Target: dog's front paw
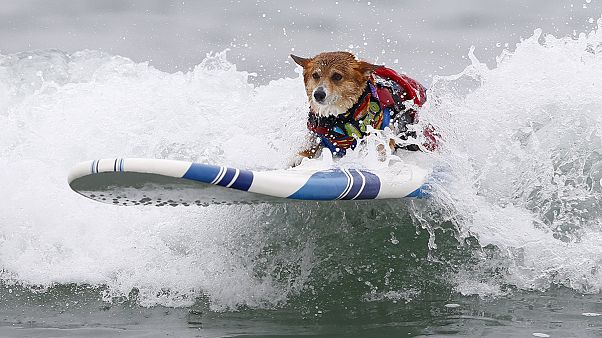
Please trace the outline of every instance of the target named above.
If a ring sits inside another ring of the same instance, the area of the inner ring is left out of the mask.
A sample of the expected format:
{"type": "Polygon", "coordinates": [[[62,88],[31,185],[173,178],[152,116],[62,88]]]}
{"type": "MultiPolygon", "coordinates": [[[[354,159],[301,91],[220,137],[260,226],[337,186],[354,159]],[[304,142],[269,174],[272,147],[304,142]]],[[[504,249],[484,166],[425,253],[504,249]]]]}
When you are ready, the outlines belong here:
{"type": "Polygon", "coordinates": [[[309,155],[309,150],[305,150],[296,154],[293,158],[290,163],[290,167],[296,167],[300,165],[306,158],[311,158],[310,153],[309,155]]]}
{"type": "Polygon", "coordinates": [[[297,155],[298,157],[303,158],[313,158],[315,155],[315,150],[312,148],[301,151],[297,155]]]}
{"type": "Polygon", "coordinates": [[[290,167],[293,168],[299,166],[303,161],[306,157],[301,156],[297,155],[291,160],[290,165],[290,167]]]}
{"type": "Polygon", "coordinates": [[[291,163],[291,167],[295,167],[301,164],[304,160],[305,159],[312,159],[319,156],[321,151],[322,150],[318,147],[312,147],[310,148],[302,151],[298,153],[297,154],[293,159],[291,163]]]}

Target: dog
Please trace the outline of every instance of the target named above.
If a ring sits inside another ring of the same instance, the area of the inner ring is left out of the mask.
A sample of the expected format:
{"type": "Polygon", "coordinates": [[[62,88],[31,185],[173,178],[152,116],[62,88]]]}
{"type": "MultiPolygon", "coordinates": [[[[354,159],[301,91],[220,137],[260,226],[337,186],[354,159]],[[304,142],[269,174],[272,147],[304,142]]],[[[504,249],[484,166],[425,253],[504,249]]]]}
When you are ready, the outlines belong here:
{"type": "MultiPolygon", "coordinates": [[[[348,149],[354,149],[360,140],[369,134],[368,125],[377,130],[389,127],[399,136],[395,139],[390,139],[388,145],[393,150],[400,148],[413,151],[421,149],[415,142],[403,142],[416,137],[416,132],[409,130],[408,126],[417,122],[417,111],[426,101],[426,90],[420,83],[404,75],[400,75],[388,68],[357,59],[352,53],[341,51],[323,52],[311,58],[305,58],[290,54],[294,62],[303,68],[303,77],[310,108],[307,125],[310,132],[310,148],[299,153],[301,157],[313,158],[319,156],[323,148],[328,148],[335,157],[343,157],[348,149]]],[[[435,143],[433,133],[424,131],[425,136],[433,143],[425,145],[427,149],[433,148],[435,143]]],[[[385,150],[383,145],[378,151],[385,150]]]]}

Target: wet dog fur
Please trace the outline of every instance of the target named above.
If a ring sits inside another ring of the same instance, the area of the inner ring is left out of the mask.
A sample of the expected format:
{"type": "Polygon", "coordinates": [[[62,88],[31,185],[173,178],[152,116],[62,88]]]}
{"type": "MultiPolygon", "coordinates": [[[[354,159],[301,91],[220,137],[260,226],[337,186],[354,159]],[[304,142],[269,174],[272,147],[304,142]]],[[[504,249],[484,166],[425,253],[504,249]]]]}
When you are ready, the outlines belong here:
{"type": "MultiPolygon", "coordinates": [[[[372,64],[358,59],[351,53],[341,51],[334,52],[323,52],[312,58],[305,58],[297,56],[291,54],[292,59],[303,68],[303,77],[310,108],[320,116],[335,116],[346,113],[360,98],[373,71],[382,66],[372,64]]],[[[322,147],[318,145],[312,145],[310,149],[299,152],[299,156],[312,158],[318,156],[322,147]]],[[[392,149],[395,145],[395,141],[390,139],[389,144],[392,149]]]]}

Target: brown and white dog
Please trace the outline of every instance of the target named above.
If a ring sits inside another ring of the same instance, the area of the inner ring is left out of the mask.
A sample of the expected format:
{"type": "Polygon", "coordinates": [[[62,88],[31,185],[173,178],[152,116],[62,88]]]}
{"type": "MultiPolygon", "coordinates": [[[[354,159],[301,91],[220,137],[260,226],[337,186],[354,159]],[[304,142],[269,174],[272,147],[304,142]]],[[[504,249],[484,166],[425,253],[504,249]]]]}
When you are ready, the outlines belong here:
{"type": "MultiPolygon", "coordinates": [[[[350,52],[337,51],[321,53],[312,58],[304,58],[292,55],[293,60],[303,68],[303,76],[310,109],[308,123],[308,128],[312,134],[310,148],[300,153],[301,157],[316,157],[324,147],[328,147],[335,156],[344,156],[346,149],[355,148],[358,141],[368,134],[368,126],[377,129],[392,128],[398,135],[401,140],[406,140],[410,137],[416,137],[416,133],[408,130],[407,125],[416,122],[416,111],[426,100],[426,92],[423,86],[414,80],[404,75],[400,75],[390,69],[359,60],[350,52]]],[[[402,146],[409,150],[418,150],[418,146],[414,144],[402,146]]],[[[390,139],[388,145],[392,148],[396,147],[395,139],[390,139]]]]}

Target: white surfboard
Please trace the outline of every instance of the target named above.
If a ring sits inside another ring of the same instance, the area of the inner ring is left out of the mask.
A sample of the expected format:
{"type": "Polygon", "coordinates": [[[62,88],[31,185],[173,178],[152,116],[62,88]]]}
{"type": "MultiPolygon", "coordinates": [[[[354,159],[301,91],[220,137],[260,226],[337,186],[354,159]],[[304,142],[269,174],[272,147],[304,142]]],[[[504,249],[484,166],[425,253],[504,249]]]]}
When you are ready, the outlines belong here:
{"type": "Polygon", "coordinates": [[[143,205],[162,206],[226,204],[242,204],[272,202],[284,202],[294,200],[314,200],[318,201],[347,200],[395,199],[406,197],[422,198],[426,196],[427,180],[431,170],[409,164],[399,165],[394,168],[386,168],[381,170],[343,169],[322,170],[306,169],[300,167],[284,170],[256,171],[192,162],[158,159],[126,158],[111,158],[83,162],[74,166],[69,174],[68,181],[71,188],[76,192],[88,198],[98,201],[118,205],[143,205]]]}

